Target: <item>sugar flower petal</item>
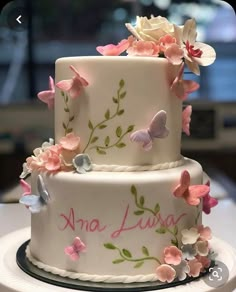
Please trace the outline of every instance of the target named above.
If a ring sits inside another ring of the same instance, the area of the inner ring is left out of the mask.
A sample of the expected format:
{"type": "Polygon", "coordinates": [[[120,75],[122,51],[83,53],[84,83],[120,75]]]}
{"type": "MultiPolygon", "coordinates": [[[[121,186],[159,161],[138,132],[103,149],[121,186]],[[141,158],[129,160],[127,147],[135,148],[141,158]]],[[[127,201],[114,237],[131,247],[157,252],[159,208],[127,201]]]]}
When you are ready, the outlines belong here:
{"type": "Polygon", "coordinates": [[[96,49],[101,55],[108,56],[117,56],[121,54],[122,53],[127,50],[134,40],[134,38],[132,37],[127,38],[129,39],[124,39],[116,45],[112,44],[109,44],[104,46],[100,46],[96,47],[96,49]]]}
{"type": "Polygon", "coordinates": [[[154,42],[153,41],[149,41],[137,40],[139,41],[134,41],[131,46],[127,49],[127,52],[129,56],[158,56],[160,50],[158,45],[154,42]]]}
{"type": "Polygon", "coordinates": [[[166,264],[161,264],[163,265],[158,266],[156,270],[156,274],[159,281],[160,280],[162,282],[166,282],[170,283],[171,282],[175,279],[176,273],[176,271],[171,266],[166,264]]]}
{"type": "Polygon", "coordinates": [[[208,257],[204,256],[197,255],[196,258],[202,265],[201,272],[204,272],[206,268],[209,268],[211,263],[211,261],[208,257]]]}
{"type": "Polygon", "coordinates": [[[195,244],[197,240],[200,236],[200,234],[198,232],[197,228],[191,227],[193,228],[188,229],[184,229],[181,231],[182,237],[182,242],[184,245],[189,244],[195,244]]]}
{"type": "Polygon", "coordinates": [[[182,255],[183,255],[182,258],[188,260],[190,260],[194,259],[197,254],[197,252],[195,246],[192,244],[186,244],[181,247],[182,255]]]}
{"type": "Polygon", "coordinates": [[[187,261],[183,260],[182,260],[179,265],[172,267],[174,268],[176,272],[176,277],[180,280],[178,281],[182,281],[186,279],[187,275],[190,271],[189,265],[188,265],[187,261]]]}
{"type": "Polygon", "coordinates": [[[62,147],[64,149],[72,151],[78,149],[78,148],[80,144],[80,137],[75,135],[73,132],[72,133],[68,133],[66,136],[61,138],[59,142],[59,143],[62,147]]]}
{"type": "Polygon", "coordinates": [[[54,107],[55,91],[55,87],[53,78],[50,75],[49,77],[49,90],[39,92],[38,94],[38,98],[43,102],[47,104],[49,109],[52,109],[54,107]]]}
{"type": "Polygon", "coordinates": [[[73,162],[72,162],[77,172],[83,174],[87,172],[92,170],[92,164],[90,159],[88,155],[86,154],[79,154],[74,157],[73,162]]]}
{"type": "Polygon", "coordinates": [[[169,246],[164,249],[164,260],[166,264],[180,265],[182,258],[182,254],[181,250],[180,250],[175,246],[169,246]]]}
{"type": "Polygon", "coordinates": [[[190,260],[188,263],[190,270],[188,274],[190,276],[194,277],[198,277],[200,274],[202,267],[202,263],[197,260],[198,259],[192,259],[194,260],[190,260]]]}
{"type": "Polygon", "coordinates": [[[169,61],[171,63],[174,65],[180,65],[182,63],[182,59],[184,55],[184,51],[183,50],[178,44],[174,43],[174,44],[168,46],[165,51],[164,54],[165,56],[169,61]]]}
{"type": "MultiPolygon", "coordinates": [[[[211,212],[211,208],[215,207],[218,203],[218,200],[215,198],[210,196],[209,191],[208,193],[203,199],[203,212],[206,214],[210,214],[211,212]]],[[[206,185],[210,186],[210,182],[208,181],[206,185]]]]}
{"type": "Polygon", "coordinates": [[[196,245],[195,243],[197,253],[201,256],[207,256],[209,252],[209,250],[208,241],[202,241],[200,240],[196,242],[196,245]]]}
{"type": "Polygon", "coordinates": [[[201,225],[197,227],[198,229],[198,233],[199,231],[200,237],[198,237],[202,240],[203,240],[207,241],[212,239],[212,232],[210,228],[211,227],[206,226],[205,228],[203,225],[201,225]]]}

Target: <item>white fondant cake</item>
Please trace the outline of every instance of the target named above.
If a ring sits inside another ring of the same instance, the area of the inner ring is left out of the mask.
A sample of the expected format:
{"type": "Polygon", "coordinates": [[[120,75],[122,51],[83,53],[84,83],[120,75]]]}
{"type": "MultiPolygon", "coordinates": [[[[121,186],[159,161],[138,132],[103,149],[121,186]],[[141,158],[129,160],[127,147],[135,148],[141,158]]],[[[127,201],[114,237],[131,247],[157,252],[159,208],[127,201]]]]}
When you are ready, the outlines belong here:
{"type": "Polygon", "coordinates": [[[31,240],[26,252],[27,257],[33,264],[46,271],[75,279],[99,282],[146,282],[151,281],[172,282],[175,278],[181,281],[188,277],[197,277],[212,264],[212,252],[208,242],[211,237],[210,228],[201,224],[201,211],[208,213],[218,202],[209,195],[209,185],[203,184],[203,174],[201,166],[195,161],[182,157],[180,153],[181,139],[181,131],[190,134],[191,106],[187,106],[182,113],[182,101],[199,86],[195,81],[183,80],[184,61],[194,73],[199,74],[198,65],[208,65],[214,61],[215,54],[212,48],[204,44],[195,42],[195,22],[189,19],[183,27],[172,26],[165,18],[137,18],[137,26],[126,25],[134,36],[122,41],[117,45],[109,45],[97,48],[104,56],[63,58],[56,61],[56,91],[53,79],[49,79],[50,90],[39,93],[38,97],[52,108],[55,95],[55,134],[56,144],[50,140],[34,151],[34,155],[27,158],[21,178],[32,173],[31,187],[23,179],[21,183],[25,191],[20,201],[27,206],[32,213],[31,240]],[[125,50],[129,56],[117,56],[125,50]]]}

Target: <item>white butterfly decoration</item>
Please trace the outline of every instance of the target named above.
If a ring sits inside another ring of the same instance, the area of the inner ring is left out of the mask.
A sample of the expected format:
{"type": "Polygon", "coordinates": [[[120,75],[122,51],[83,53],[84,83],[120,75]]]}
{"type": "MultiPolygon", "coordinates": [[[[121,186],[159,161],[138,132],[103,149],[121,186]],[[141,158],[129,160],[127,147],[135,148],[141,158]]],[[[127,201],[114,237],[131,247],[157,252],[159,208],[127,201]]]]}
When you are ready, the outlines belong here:
{"type": "Polygon", "coordinates": [[[73,165],[78,173],[83,174],[87,172],[92,170],[92,166],[91,161],[88,155],[86,154],[79,154],[75,156],[72,162],[73,162],[73,165]]]}
{"type": "Polygon", "coordinates": [[[147,129],[143,129],[136,131],[130,135],[130,140],[133,142],[141,143],[144,150],[147,151],[151,150],[153,145],[153,140],[156,138],[165,138],[169,135],[169,131],[166,127],[167,115],[165,111],[161,110],[155,115],[151,121],[149,126],[147,129]]]}
{"type": "Polygon", "coordinates": [[[33,194],[22,196],[19,201],[22,205],[23,204],[28,207],[32,214],[33,213],[38,213],[41,211],[42,207],[46,205],[50,199],[49,193],[48,192],[45,186],[45,184],[41,175],[38,175],[37,182],[37,188],[39,195],[35,195],[33,194]]]}

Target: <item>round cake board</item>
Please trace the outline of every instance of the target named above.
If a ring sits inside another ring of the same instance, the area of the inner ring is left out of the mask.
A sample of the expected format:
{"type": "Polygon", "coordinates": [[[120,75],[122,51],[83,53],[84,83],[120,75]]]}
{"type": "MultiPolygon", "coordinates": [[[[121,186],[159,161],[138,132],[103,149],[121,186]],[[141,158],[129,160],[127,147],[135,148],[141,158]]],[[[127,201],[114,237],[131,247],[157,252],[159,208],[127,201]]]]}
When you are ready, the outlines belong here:
{"type": "MultiPolygon", "coordinates": [[[[0,291],[3,292],[55,292],[69,292],[76,291],[68,288],[55,286],[36,279],[27,274],[19,268],[16,262],[16,253],[21,245],[30,238],[30,227],[18,230],[0,238],[0,246],[1,250],[0,255],[0,291]]],[[[212,238],[211,244],[213,249],[218,255],[217,260],[222,261],[227,267],[229,271],[229,281],[222,287],[217,289],[210,287],[205,283],[203,278],[191,282],[187,284],[156,291],[171,292],[182,292],[187,291],[196,292],[213,291],[232,292],[236,287],[236,251],[228,244],[217,238],[212,238]]],[[[79,292],[84,292],[81,290],[75,290],[79,292]]],[[[139,292],[142,291],[138,288],[139,292]]]]}

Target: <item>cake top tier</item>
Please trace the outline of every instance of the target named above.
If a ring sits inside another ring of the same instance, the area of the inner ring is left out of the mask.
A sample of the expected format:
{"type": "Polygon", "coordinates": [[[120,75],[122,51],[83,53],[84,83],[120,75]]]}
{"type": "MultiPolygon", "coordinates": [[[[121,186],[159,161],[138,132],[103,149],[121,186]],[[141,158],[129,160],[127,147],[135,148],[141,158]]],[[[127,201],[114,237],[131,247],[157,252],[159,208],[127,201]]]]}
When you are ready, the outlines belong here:
{"type": "Polygon", "coordinates": [[[173,167],[181,164],[180,146],[182,130],[189,136],[190,132],[189,126],[192,108],[188,105],[182,112],[182,101],[187,99],[188,94],[198,89],[199,84],[190,80],[183,80],[183,74],[185,63],[194,74],[200,74],[199,65],[207,66],[215,61],[215,52],[213,48],[203,43],[196,41],[197,36],[195,20],[189,18],[183,26],[178,26],[169,22],[165,17],[137,17],[136,25],[125,24],[131,34],[116,45],[112,44],[97,47],[97,51],[104,56],[60,58],[56,62],[56,87],[52,77],[49,77],[49,90],[40,92],[37,97],[47,104],[49,108],[53,108],[55,102],[55,143],[51,140],[34,151],[34,155],[27,159],[22,176],[26,175],[35,169],[52,172],[71,170],[83,173],[90,170],[113,171],[123,171],[154,170],[173,167]],[[120,56],[123,52],[126,56],[120,56]]]}

